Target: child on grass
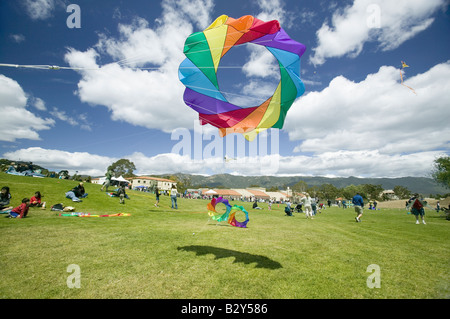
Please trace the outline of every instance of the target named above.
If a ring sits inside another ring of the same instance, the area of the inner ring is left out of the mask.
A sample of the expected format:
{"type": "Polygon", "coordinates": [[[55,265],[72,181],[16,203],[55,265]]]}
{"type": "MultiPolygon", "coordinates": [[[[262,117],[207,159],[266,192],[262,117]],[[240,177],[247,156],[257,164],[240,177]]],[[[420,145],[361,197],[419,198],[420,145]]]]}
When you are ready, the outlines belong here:
{"type": "Polygon", "coordinates": [[[33,207],[41,207],[41,209],[45,209],[46,202],[43,202],[41,201],[42,197],[41,193],[38,190],[32,198],[31,196],[30,202],[30,206],[33,207]]]}
{"type": "Polygon", "coordinates": [[[13,208],[9,213],[9,217],[12,218],[24,218],[27,216],[30,204],[30,200],[29,198],[25,198],[22,200],[22,204],[17,207],[13,208]]]}

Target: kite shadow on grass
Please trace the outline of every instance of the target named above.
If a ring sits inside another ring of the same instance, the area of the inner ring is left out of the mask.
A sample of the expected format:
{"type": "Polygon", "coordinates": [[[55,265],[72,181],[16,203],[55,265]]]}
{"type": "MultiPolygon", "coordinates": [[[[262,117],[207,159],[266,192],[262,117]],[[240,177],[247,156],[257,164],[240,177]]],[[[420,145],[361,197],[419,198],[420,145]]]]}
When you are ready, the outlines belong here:
{"type": "Polygon", "coordinates": [[[197,256],[201,256],[209,254],[213,254],[215,257],[215,259],[234,257],[235,259],[232,263],[242,263],[247,264],[256,263],[256,268],[278,269],[283,267],[281,264],[265,256],[246,253],[241,252],[233,250],[209,246],[191,245],[190,246],[178,247],[177,249],[182,251],[195,252],[197,256]]]}

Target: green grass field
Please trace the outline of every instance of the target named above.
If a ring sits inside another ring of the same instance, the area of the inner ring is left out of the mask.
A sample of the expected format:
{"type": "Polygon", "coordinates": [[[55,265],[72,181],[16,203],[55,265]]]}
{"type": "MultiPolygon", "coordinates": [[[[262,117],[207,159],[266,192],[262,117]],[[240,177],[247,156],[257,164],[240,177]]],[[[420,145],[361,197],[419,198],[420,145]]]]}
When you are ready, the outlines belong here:
{"type": "Polygon", "coordinates": [[[0,187],[7,185],[11,188],[13,206],[19,205],[23,197],[31,197],[37,190],[41,191],[48,206],[46,210],[31,207],[27,219],[9,219],[0,214],[0,298],[184,298],[281,299],[304,298],[449,298],[450,223],[434,211],[426,210],[427,225],[416,225],[414,217],[399,209],[365,210],[362,223],[356,223],[353,209],[328,208],[313,220],[307,220],[304,215],[295,213],[293,218],[284,216],[284,205],[274,205],[272,210],[253,210],[250,203],[233,202],[243,205],[249,211],[250,221],[246,229],[236,228],[223,223],[219,224],[208,220],[205,200],[178,199],[179,210],[171,210],[169,197],[161,196],[161,208],[154,207],[155,199],[154,194],[127,191],[131,199],[121,206],[118,198],[107,196],[96,184],[84,184],[89,196],[80,203],[74,203],[64,197],[64,193],[77,184],[73,181],[15,176],[0,173],[0,187]],[[131,217],[111,217],[99,218],[61,217],[49,207],[60,202],[67,206],[75,206],[77,212],[88,212],[93,214],[130,213],[131,217]],[[381,288],[368,288],[367,281],[372,272],[367,271],[368,265],[379,265],[381,288]],[[69,288],[68,281],[74,273],[67,270],[72,263],[79,267],[81,288],[69,288]]]}

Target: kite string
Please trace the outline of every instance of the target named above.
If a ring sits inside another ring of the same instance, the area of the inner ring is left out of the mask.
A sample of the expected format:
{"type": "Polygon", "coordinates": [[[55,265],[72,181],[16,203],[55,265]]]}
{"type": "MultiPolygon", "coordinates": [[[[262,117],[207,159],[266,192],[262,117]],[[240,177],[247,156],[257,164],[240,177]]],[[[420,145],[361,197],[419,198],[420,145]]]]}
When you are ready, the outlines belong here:
{"type": "MultiPolygon", "coordinates": [[[[0,63],[0,67],[30,68],[36,69],[65,70],[99,70],[106,65],[102,65],[97,68],[91,68],[71,67],[52,65],[26,65],[16,64],[0,63]]],[[[133,56],[129,57],[110,63],[111,64],[116,64],[122,67],[131,66],[129,65],[136,64],[141,61],[145,63],[146,61],[141,59],[147,54],[141,53],[133,56]]],[[[131,69],[152,70],[166,69],[170,69],[170,68],[159,66],[161,67],[130,67],[131,69]]],[[[206,50],[199,50],[192,53],[208,52],[212,49],[229,48],[234,46],[226,46],[224,47],[213,47],[206,50]]],[[[265,42],[269,42],[272,40],[264,40],[256,42],[248,42],[239,45],[260,44],[265,42]]],[[[221,68],[226,69],[242,69],[242,66],[230,66],[226,67],[222,66],[221,68]]],[[[196,67],[202,69],[215,68],[213,67],[196,67]]],[[[208,42],[206,40],[202,40],[194,43],[208,42]]],[[[178,69],[190,68],[192,67],[179,67],[178,69]]],[[[271,67],[275,69],[275,66],[271,67]]]]}
{"type": "Polygon", "coordinates": [[[410,89],[413,93],[417,95],[417,94],[414,89],[404,84],[403,76],[402,73],[402,69],[400,69],[401,85],[402,85],[410,89]]]}

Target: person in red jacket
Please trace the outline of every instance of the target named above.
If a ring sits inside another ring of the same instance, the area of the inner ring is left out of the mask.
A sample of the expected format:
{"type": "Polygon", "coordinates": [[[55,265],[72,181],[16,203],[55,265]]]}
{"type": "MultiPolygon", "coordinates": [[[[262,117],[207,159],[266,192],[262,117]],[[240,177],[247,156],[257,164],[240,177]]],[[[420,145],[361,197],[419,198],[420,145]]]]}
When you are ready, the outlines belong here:
{"type": "Polygon", "coordinates": [[[9,213],[9,217],[14,218],[23,218],[27,216],[30,204],[30,200],[29,198],[25,198],[22,200],[22,204],[17,207],[13,208],[9,213]]]}
{"type": "Polygon", "coordinates": [[[33,207],[40,207],[43,209],[45,209],[46,202],[42,202],[42,196],[40,192],[38,190],[32,198],[31,196],[30,202],[30,206],[33,207]]]}

